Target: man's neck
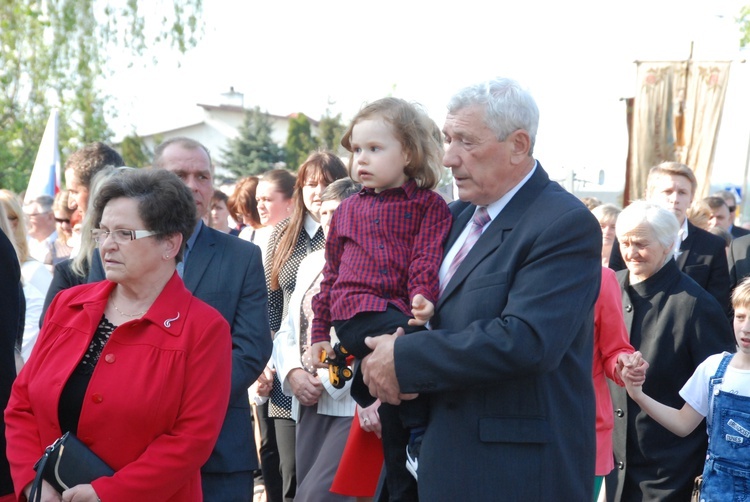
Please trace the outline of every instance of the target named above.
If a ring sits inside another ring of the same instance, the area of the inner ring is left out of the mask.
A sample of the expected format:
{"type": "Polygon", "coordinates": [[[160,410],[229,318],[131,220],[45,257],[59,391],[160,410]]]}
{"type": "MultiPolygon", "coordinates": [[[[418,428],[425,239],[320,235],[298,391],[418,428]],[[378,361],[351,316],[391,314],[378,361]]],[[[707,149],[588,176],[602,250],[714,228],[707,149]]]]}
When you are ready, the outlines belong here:
{"type": "Polygon", "coordinates": [[[42,242],[46,240],[54,231],[55,230],[53,230],[46,233],[40,232],[42,231],[34,232],[29,232],[29,236],[35,240],[39,242],[42,242]]]}

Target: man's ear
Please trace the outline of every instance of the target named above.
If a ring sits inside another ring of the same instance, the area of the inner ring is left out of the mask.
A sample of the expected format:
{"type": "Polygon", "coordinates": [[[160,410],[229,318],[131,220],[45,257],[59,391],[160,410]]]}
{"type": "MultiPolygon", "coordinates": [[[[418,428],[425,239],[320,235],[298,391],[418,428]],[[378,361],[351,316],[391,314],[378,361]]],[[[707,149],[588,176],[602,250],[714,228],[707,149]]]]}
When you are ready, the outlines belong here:
{"type": "Polygon", "coordinates": [[[521,162],[525,161],[528,158],[531,147],[531,141],[529,133],[523,129],[519,129],[510,134],[506,140],[511,149],[511,156],[514,161],[521,162]]]}

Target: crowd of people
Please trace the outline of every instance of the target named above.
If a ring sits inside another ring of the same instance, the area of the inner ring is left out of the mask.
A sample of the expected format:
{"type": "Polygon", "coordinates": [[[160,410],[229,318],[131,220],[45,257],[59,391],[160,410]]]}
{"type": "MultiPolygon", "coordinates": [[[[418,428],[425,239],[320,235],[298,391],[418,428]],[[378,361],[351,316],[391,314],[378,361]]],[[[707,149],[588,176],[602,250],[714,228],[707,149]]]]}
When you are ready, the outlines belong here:
{"type": "Polygon", "coordinates": [[[363,106],[342,137],[349,163],[328,151],[313,151],[302,165],[241,178],[228,194],[214,187],[214,165],[207,147],[188,137],[173,137],[158,145],[148,168],[128,168],[114,148],[97,141],[71,154],[65,164],[66,190],[23,203],[20,195],[0,189],[0,354],[7,358],[0,381],[0,405],[4,407],[0,468],[0,500],[28,500],[34,485],[44,501],[100,502],[143,500],[242,502],[541,500],[678,501],[688,500],[702,479],[702,500],[749,500],[750,381],[750,231],[734,224],[738,199],[731,191],[696,200],[698,182],[689,166],[667,161],[650,169],[644,199],[621,206],[576,198],[551,180],[534,154],[540,112],[531,94],[512,79],[498,78],[466,87],[451,97],[442,129],[417,104],[386,97],[363,106]],[[35,474],[35,462],[66,432],[74,435],[115,472],[62,490],[35,474]],[[456,200],[438,194],[448,168],[456,200]]]}

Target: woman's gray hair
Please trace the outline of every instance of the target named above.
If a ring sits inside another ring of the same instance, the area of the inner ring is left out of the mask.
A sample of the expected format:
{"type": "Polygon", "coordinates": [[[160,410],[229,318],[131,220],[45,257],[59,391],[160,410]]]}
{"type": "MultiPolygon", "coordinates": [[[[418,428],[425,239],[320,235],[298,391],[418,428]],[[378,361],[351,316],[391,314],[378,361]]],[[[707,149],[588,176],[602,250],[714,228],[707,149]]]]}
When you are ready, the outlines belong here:
{"type": "Polygon", "coordinates": [[[450,100],[448,104],[449,113],[454,114],[460,110],[476,105],[481,106],[485,112],[484,122],[494,133],[499,141],[505,141],[510,134],[521,129],[527,131],[530,137],[530,146],[529,155],[532,156],[539,122],[539,110],[531,94],[516,81],[508,78],[497,77],[491,80],[469,86],[457,92],[450,100]]]}
{"type": "Polygon", "coordinates": [[[641,200],[633,202],[620,212],[615,228],[618,240],[622,241],[622,237],[633,230],[637,227],[643,225],[648,225],[653,231],[657,240],[666,248],[673,249],[680,227],[678,220],[674,214],[658,205],[641,200]]]}

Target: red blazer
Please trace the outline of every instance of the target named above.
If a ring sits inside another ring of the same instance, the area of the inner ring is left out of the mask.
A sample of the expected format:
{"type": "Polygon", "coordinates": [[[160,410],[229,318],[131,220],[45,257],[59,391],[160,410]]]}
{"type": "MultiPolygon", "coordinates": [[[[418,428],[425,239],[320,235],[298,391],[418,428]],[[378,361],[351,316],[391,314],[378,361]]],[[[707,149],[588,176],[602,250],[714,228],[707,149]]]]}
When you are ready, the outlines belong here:
{"type": "Polygon", "coordinates": [[[611,269],[603,267],[600,292],[595,305],[594,353],[593,364],[593,377],[596,401],[596,441],[597,445],[595,474],[600,477],[610,473],[614,467],[612,433],[614,427],[613,408],[610,393],[606,379],[609,378],[622,387],[623,383],[617,376],[615,370],[619,354],[624,352],[630,354],[635,351],[630,344],[628,332],[624,322],[620,287],[615,274],[611,269]]]}
{"type": "MultiPolygon", "coordinates": [[[[80,416],[78,437],[117,472],[112,478],[100,478],[92,483],[99,497],[106,502],[143,500],[202,501],[200,469],[209,457],[218,436],[228,406],[231,372],[231,342],[229,325],[217,311],[191,295],[176,272],[147,313],[140,319],[124,323],[115,329],[104,349],[90,381],[80,416]]],[[[16,495],[23,501],[22,489],[34,479],[33,465],[47,446],[62,434],[58,421],[58,405],[62,388],[86,351],[101,318],[114,283],[103,281],[65,290],[56,296],[50,307],[37,343],[28,362],[15,381],[5,417],[9,459],[16,495]]]]}

